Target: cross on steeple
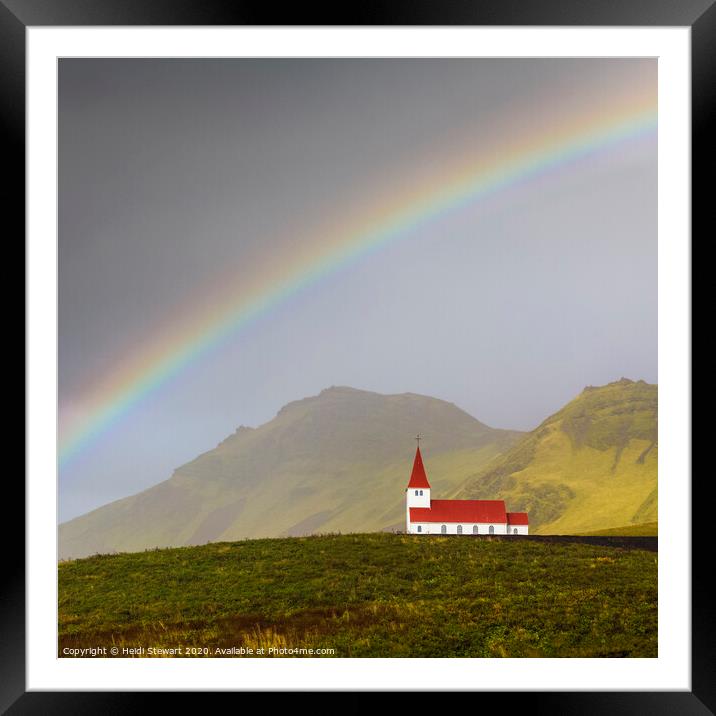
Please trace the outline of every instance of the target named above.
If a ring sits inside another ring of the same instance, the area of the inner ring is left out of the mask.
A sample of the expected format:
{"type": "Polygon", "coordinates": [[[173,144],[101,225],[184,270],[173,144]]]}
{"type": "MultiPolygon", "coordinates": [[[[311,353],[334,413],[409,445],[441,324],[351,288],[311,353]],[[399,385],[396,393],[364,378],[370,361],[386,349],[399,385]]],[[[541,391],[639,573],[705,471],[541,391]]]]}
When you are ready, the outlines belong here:
{"type": "Polygon", "coordinates": [[[415,438],[417,442],[418,447],[419,449],[419,443],[421,439],[421,435],[418,433],[415,438]]]}

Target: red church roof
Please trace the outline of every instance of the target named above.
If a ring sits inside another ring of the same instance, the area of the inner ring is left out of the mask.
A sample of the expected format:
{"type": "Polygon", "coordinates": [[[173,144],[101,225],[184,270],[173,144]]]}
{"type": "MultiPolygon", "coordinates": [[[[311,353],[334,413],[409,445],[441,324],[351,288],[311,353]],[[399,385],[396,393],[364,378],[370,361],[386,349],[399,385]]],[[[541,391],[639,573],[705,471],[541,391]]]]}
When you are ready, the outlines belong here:
{"type": "Polygon", "coordinates": [[[408,484],[408,488],[431,488],[425,472],[420,451],[418,446],[416,453],[411,476],[408,484]]]}
{"type": "MultiPolygon", "coordinates": [[[[507,515],[504,501],[500,500],[431,500],[431,508],[410,507],[410,522],[490,523],[503,524],[507,523],[507,515]]],[[[524,513],[510,513],[514,514],[526,514],[524,513]]]]}
{"type": "Polygon", "coordinates": [[[528,525],[528,513],[524,512],[507,512],[507,520],[509,524],[514,525],[528,525]]]}

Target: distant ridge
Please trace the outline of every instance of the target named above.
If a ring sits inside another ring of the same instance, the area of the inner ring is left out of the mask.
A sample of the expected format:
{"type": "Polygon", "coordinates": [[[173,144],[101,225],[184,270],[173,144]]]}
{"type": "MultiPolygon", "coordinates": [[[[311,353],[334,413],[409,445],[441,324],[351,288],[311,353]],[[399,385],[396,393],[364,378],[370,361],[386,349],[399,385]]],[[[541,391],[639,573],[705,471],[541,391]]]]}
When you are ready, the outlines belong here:
{"type": "Polygon", "coordinates": [[[404,527],[404,492],[414,451],[413,434],[425,434],[424,446],[432,483],[442,496],[449,496],[468,476],[513,445],[523,433],[490,428],[449,402],[411,393],[386,395],[335,385],[317,395],[287,403],[270,422],[254,429],[242,426],[209,451],[177,469],[171,478],[139,494],[116,501],[59,526],[59,558],[80,557],[98,552],[135,551],[158,546],[179,546],[250,537],[291,536],[319,532],[378,531],[404,527]]]}
{"type": "Polygon", "coordinates": [[[574,534],[618,528],[623,531],[657,521],[658,386],[624,378],[604,386],[587,386],[578,396],[528,434],[490,428],[447,401],[410,393],[386,395],[336,385],[310,397],[288,403],[269,422],[256,428],[241,426],[212,449],[177,469],[170,479],[138,494],[111,503],[59,526],[59,558],[72,558],[93,554],[259,537],[296,536],[313,533],[402,530],[404,526],[404,491],[415,451],[412,436],[420,431],[426,467],[436,499],[453,498],[505,499],[511,511],[529,511],[531,533],[574,534]]]}
{"type": "Polygon", "coordinates": [[[506,499],[512,509],[529,511],[531,531],[544,534],[573,534],[652,523],[657,520],[658,390],[654,384],[622,378],[605,386],[586,386],[581,394],[527,435],[511,449],[467,480],[458,496],[506,499]]]}

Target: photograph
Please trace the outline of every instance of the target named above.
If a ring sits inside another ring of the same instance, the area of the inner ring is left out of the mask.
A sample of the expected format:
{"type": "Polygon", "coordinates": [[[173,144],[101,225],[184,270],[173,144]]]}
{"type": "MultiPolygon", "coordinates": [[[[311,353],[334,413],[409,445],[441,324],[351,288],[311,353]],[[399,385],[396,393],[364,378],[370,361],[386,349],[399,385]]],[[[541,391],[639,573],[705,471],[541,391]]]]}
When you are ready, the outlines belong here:
{"type": "Polygon", "coordinates": [[[60,57],[57,61],[57,658],[77,658],[659,658],[658,579],[659,344],[658,57],[60,57]]]}

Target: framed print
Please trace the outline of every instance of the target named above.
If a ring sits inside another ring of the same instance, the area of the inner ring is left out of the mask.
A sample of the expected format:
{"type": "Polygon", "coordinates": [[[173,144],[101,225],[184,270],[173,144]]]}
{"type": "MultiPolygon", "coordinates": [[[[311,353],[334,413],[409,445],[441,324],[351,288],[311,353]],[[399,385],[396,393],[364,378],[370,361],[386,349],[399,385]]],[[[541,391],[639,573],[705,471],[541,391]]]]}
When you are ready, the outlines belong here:
{"type": "Polygon", "coordinates": [[[16,194],[8,205],[26,234],[26,481],[14,502],[26,504],[26,551],[14,549],[4,592],[3,706],[13,713],[133,707],[136,691],[482,691],[524,706],[527,692],[553,710],[594,714],[612,710],[701,713],[714,708],[712,603],[698,574],[706,521],[703,481],[691,477],[691,233],[705,210],[705,183],[690,179],[713,158],[704,139],[713,110],[715,12],[709,1],[682,5],[496,5],[359,9],[340,16],[267,17],[263,9],[213,4],[21,3],[0,5],[6,157],[16,194]]]}

